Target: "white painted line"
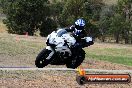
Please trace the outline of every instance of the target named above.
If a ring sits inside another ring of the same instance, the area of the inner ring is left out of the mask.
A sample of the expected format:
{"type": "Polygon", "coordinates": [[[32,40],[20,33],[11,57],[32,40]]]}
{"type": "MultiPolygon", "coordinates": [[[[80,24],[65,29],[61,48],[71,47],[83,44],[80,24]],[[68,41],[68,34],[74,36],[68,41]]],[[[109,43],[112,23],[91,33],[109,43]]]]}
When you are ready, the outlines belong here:
{"type": "MultiPolygon", "coordinates": [[[[77,69],[63,68],[6,68],[2,67],[4,68],[0,68],[0,70],[10,70],[8,71],[13,70],[29,70],[36,71],[34,70],[47,71],[77,71],[77,69]]],[[[100,72],[113,73],[132,73],[132,70],[109,70],[95,69],[83,69],[87,72],[100,72]]]]}
{"type": "Polygon", "coordinates": [[[113,73],[132,73],[132,70],[108,70],[96,69],[84,69],[85,71],[94,72],[100,72],[113,73]]]}
{"type": "Polygon", "coordinates": [[[76,69],[64,68],[0,68],[0,70],[43,70],[41,71],[45,70],[49,70],[50,72],[50,70],[55,71],[76,71],[76,69]]]}

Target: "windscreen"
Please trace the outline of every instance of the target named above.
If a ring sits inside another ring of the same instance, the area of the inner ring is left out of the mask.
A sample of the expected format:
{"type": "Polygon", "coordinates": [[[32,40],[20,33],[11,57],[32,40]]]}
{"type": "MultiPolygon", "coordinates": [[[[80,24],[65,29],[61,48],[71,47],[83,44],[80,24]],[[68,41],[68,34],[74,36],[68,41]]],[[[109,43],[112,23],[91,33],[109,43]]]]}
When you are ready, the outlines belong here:
{"type": "Polygon", "coordinates": [[[64,34],[68,32],[64,29],[59,31],[58,30],[57,36],[60,37],[64,34]]]}

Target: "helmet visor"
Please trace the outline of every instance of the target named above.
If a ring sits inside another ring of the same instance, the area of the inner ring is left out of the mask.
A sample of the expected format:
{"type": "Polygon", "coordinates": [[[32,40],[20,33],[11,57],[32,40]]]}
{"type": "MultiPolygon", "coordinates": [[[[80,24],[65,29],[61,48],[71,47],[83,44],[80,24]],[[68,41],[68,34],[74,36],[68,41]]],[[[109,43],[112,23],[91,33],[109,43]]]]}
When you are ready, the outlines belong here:
{"type": "Polygon", "coordinates": [[[75,28],[78,30],[84,30],[84,26],[75,25],[75,28]]]}

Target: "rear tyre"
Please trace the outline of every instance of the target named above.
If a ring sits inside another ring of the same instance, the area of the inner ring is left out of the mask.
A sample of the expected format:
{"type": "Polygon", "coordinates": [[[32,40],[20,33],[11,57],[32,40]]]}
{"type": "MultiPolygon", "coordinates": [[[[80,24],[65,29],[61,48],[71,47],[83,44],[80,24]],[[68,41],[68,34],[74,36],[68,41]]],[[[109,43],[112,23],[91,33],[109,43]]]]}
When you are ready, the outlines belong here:
{"type": "Polygon", "coordinates": [[[35,63],[36,67],[41,68],[45,67],[46,66],[50,63],[51,59],[47,60],[49,59],[46,59],[52,51],[47,49],[43,49],[38,55],[36,58],[35,63]]]}
{"type": "Polygon", "coordinates": [[[72,58],[68,58],[71,60],[67,61],[66,66],[67,68],[71,68],[74,69],[78,67],[80,64],[81,66],[81,64],[83,61],[85,57],[85,52],[82,48],[81,52],[77,53],[79,54],[76,54],[75,58],[74,55],[72,58]]]}

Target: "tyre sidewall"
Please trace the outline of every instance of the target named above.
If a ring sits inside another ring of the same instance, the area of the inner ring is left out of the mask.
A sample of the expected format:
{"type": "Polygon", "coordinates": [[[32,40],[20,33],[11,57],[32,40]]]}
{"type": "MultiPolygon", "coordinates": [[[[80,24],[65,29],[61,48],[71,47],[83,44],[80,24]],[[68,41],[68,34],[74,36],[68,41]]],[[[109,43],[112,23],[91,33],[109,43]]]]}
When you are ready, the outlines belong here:
{"type": "Polygon", "coordinates": [[[41,68],[42,68],[48,65],[51,61],[51,59],[46,59],[47,57],[52,51],[45,48],[46,49],[44,49],[40,52],[36,58],[35,63],[36,67],[41,68]],[[40,62],[40,61],[42,61],[41,65],[40,62]]]}
{"type": "Polygon", "coordinates": [[[75,58],[69,58],[69,62],[68,60],[66,64],[67,68],[73,68],[74,69],[78,67],[83,61],[85,57],[85,51],[83,49],[80,51],[80,55],[78,54],[79,55],[75,58]],[[79,57],[81,54],[81,58],[79,57]],[[74,63],[72,62],[75,61],[74,63]]]}

